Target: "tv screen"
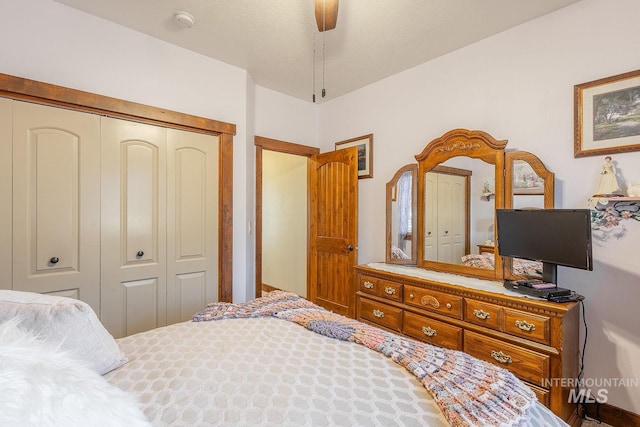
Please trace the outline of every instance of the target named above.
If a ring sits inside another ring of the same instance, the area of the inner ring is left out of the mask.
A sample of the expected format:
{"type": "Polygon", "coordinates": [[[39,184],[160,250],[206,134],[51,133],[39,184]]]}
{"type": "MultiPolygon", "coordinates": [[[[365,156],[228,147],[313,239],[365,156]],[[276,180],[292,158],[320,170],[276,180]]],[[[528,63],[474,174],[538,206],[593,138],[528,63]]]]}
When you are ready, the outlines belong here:
{"type": "Polygon", "coordinates": [[[587,270],[593,270],[592,261],[591,226],[589,209],[497,209],[496,214],[498,255],[542,261],[544,266],[554,267],[558,265],[587,270]]]}

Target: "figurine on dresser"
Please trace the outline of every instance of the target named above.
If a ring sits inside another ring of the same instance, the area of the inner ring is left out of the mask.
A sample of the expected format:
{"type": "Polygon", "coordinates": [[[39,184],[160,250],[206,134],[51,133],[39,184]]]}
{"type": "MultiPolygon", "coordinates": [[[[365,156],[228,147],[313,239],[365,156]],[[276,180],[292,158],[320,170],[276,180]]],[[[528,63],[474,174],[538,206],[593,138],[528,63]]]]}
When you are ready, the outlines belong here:
{"type": "Polygon", "coordinates": [[[598,186],[594,194],[596,196],[622,196],[623,194],[618,182],[616,169],[611,157],[612,156],[605,156],[605,162],[602,166],[598,186]]]}

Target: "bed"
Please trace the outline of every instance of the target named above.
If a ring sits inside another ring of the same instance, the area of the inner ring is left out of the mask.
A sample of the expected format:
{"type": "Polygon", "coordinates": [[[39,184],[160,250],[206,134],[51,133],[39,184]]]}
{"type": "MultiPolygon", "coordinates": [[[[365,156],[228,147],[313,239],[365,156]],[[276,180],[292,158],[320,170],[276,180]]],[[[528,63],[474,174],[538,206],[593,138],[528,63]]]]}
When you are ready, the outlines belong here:
{"type": "MultiPolygon", "coordinates": [[[[541,277],[542,271],[542,263],[540,262],[523,259],[513,258],[512,271],[514,275],[525,277],[541,277]]],[[[486,269],[494,269],[494,254],[485,252],[480,254],[470,254],[462,256],[462,264],[468,266],[486,269]]]]}
{"type": "MultiPolygon", "coordinates": [[[[108,370],[102,376],[92,367],[93,380],[100,379],[108,397],[96,400],[95,407],[101,407],[99,415],[106,425],[201,426],[279,426],[415,426],[480,425],[465,417],[477,410],[487,425],[567,426],[560,419],[528,395],[527,388],[506,371],[478,360],[473,374],[440,375],[444,365],[436,361],[442,355],[459,368],[473,361],[470,356],[418,343],[341,316],[326,311],[292,294],[276,292],[243,304],[212,304],[194,316],[194,321],[175,324],[115,340],[117,349],[102,347],[100,353],[115,352],[109,361],[118,366],[106,365],[98,369],[108,370]],[[473,377],[486,377],[493,386],[481,390],[473,377]],[[427,363],[416,363],[415,355],[405,351],[407,344],[418,353],[427,363]],[[473,406],[468,396],[476,396],[487,405],[473,406]],[[515,399],[495,407],[496,399],[505,398],[515,399]],[[507,418],[498,421],[496,414],[507,418]]],[[[0,408],[0,425],[46,425],[41,423],[13,422],[22,414],[2,401],[0,408]]],[[[14,323],[0,301],[0,323],[14,323]]],[[[6,397],[6,371],[0,372],[0,392],[6,397]]],[[[99,385],[84,381],[83,398],[99,385]]],[[[0,347],[11,348],[0,324],[0,347]]],[[[65,303],[87,310],[80,301],[65,303]]],[[[86,328],[79,335],[101,334],[86,328]]],[[[47,323],[61,311],[51,310],[47,323]]],[[[6,368],[6,354],[0,353],[0,359],[6,368]]],[[[75,361],[74,369],[89,364],[75,361]]],[[[50,347],[39,359],[53,351],[50,347]]]]}

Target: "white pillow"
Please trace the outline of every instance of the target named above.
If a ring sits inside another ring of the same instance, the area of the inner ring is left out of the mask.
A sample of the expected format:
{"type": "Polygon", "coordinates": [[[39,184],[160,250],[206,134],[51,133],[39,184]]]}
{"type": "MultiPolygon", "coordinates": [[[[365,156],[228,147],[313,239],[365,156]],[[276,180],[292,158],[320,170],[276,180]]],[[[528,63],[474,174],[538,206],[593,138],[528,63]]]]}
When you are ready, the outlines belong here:
{"type": "Polygon", "coordinates": [[[0,324],[0,405],[0,425],[8,427],[28,427],[53,426],[57,427],[112,426],[140,427],[151,425],[138,406],[136,397],[110,384],[100,375],[72,357],[70,352],[62,350],[59,345],[37,339],[34,335],[18,325],[20,319],[12,319],[0,324]]]}
{"type": "Polygon", "coordinates": [[[89,305],[77,299],[26,292],[6,290],[0,290],[0,322],[17,317],[21,317],[21,325],[47,341],[61,345],[62,349],[69,351],[79,360],[84,361],[90,367],[100,374],[104,374],[124,364],[127,360],[114,339],[100,322],[95,313],[89,305]]]}

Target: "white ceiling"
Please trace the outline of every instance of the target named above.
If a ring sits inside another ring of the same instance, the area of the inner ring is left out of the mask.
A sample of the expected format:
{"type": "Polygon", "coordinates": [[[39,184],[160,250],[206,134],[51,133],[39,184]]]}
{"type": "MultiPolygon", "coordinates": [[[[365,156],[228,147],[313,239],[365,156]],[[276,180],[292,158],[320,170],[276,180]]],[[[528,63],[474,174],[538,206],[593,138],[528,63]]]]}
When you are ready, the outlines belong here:
{"type": "Polygon", "coordinates": [[[314,90],[314,42],[316,47],[315,76],[316,102],[322,102],[321,89],[326,88],[326,99],[331,99],[359,88],[571,4],[580,0],[340,0],[336,30],[318,33],[315,21],[314,0],[55,0],[64,4],[207,56],[247,70],[256,84],[296,97],[311,101],[314,90]],[[179,27],[172,18],[175,11],[187,11],[196,18],[193,28],[179,27]]]}

